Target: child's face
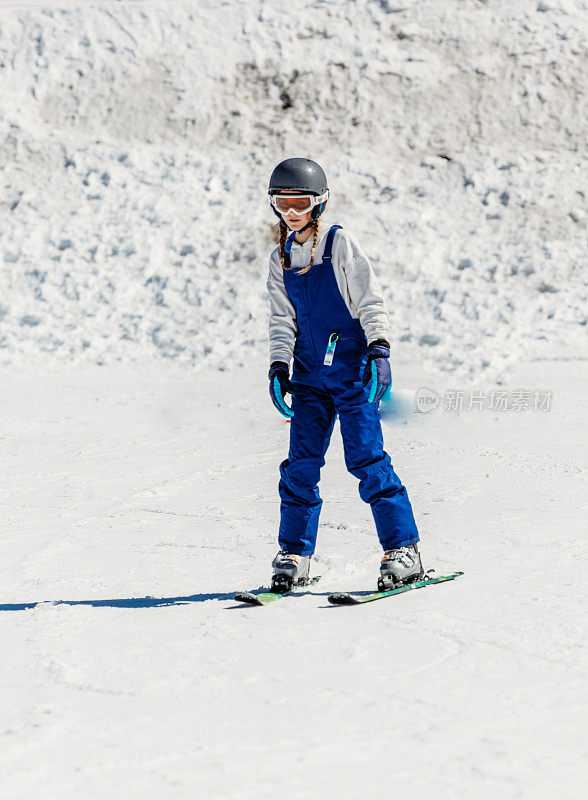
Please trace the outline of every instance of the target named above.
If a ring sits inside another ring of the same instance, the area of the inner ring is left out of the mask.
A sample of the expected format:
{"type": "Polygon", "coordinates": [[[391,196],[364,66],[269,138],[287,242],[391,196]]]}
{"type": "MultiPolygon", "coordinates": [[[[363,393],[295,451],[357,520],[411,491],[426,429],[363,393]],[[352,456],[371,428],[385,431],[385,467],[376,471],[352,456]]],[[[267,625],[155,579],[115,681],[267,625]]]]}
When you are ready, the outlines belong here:
{"type": "Polygon", "coordinates": [[[281,215],[284,221],[291,231],[297,231],[304,227],[311,219],[311,214],[310,212],[300,216],[290,213],[281,215]]]}

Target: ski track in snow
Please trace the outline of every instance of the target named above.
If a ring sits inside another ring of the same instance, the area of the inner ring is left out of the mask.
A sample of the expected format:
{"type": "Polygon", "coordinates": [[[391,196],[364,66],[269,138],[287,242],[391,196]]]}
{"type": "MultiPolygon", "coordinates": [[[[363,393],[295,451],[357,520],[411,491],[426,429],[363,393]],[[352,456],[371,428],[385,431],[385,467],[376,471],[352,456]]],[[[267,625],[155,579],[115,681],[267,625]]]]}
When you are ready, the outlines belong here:
{"type": "MultiPolygon", "coordinates": [[[[460,798],[582,797],[586,605],[581,602],[586,457],[576,436],[584,407],[585,362],[519,365],[513,386],[551,387],[555,397],[551,412],[406,413],[384,417],[386,446],[412,498],[421,532],[424,563],[440,574],[462,568],[466,574],[455,582],[357,608],[332,608],[325,597],[333,590],[366,591],[374,586],[380,553],[369,509],[358,497],[356,480],[346,472],[337,425],[320,484],[324,503],[314,573],[323,575],[318,585],[267,608],[247,608],[233,602],[233,592],[266,581],[276,546],[278,465],[287,453],[288,427],[268,403],[263,362],[228,374],[149,364],[136,371],[123,366],[67,368],[37,376],[12,368],[0,391],[0,460],[5,481],[0,517],[5,532],[0,617],[3,646],[0,761],[3,798],[137,797],[266,800],[286,791],[291,798],[348,800],[389,790],[414,797],[460,798]]],[[[415,366],[395,370],[398,392],[434,385],[434,377],[415,366]]]]}

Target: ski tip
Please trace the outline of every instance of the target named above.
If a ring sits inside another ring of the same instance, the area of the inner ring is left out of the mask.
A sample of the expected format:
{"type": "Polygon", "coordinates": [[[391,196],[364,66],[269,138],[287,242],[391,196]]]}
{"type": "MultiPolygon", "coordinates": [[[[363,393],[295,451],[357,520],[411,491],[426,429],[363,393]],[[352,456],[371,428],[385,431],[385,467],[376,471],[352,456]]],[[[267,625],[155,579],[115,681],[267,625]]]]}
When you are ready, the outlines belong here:
{"type": "Polygon", "coordinates": [[[350,605],[358,603],[357,599],[348,593],[337,592],[329,595],[328,598],[328,602],[334,605],[350,605]]]}
{"type": "Polygon", "coordinates": [[[237,592],[233,598],[236,602],[240,602],[250,604],[259,604],[257,598],[253,593],[249,592],[237,592]]]}
{"type": "Polygon", "coordinates": [[[249,592],[239,592],[234,595],[235,601],[251,605],[267,605],[279,599],[283,595],[270,592],[261,592],[257,593],[249,592]]]}

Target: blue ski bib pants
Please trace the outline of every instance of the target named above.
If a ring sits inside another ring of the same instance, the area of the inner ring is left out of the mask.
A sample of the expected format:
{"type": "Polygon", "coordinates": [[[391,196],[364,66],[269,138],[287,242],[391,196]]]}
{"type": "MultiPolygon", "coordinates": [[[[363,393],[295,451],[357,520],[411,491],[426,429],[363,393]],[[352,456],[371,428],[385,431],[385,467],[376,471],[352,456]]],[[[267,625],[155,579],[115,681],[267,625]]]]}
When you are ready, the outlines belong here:
{"type": "Polygon", "coordinates": [[[407,492],[393,469],[389,455],[383,450],[383,438],[377,403],[368,403],[369,387],[362,387],[362,379],[367,359],[367,341],[359,321],[352,317],[338,288],[332,265],[333,239],[339,226],[333,226],[328,233],[322,262],[302,276],[297,269],[284,270],[284,285],[296,312],[298,330],[295,344],[292,378],[294,389],[288,458],[280,464],[279,492],[281,501],[279,545],[282,550],[301,555],[314,554],[322,500],[318,491],[318,484],[335,421],[339,417],[347,470],[359,479],[359,493],[362,500],[370,504],[379,539],[385,550],[419,542],[419,536],[407,492]],[[335,340],[331,366],[324,364],[328,346],[335,340]]]}

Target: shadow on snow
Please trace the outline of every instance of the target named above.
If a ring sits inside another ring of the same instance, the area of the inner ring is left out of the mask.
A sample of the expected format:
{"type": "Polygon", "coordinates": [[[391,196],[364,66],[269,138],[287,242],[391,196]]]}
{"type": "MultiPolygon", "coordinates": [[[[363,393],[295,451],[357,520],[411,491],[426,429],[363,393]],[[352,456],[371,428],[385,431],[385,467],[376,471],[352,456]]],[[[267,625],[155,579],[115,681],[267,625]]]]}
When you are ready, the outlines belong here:
{"type": "Polygon", "coordinates": [[[94,600],[72,600],[42,601],[23,603],[10,603],[0,604],[0,611],[16,611],[32,609],[40,605],[56,605],[104,607],[123,608],[149,608],[178,605],[216,600],[232,600],[235,593],[204,593],[185,596],[155,598],[151,596],[136,598],[129,598],[94,600]]]}
{"type": "MultiPolygon", "coordinates": [[[[0,611],[13,611],[30,610],[42,605],[53,606],[65,605],[70,606],[81,606],[123,608],[136,609],[161,607],[203,602],[211,600],[234,600],[235,592],[229,593],[203,593],[186,596],[168,597],[157,598],[150,596],[139,598],[130,598],[91,600],[53,600],[18,603],[0,603],[0,611]]],[[[288,595],[289,598],[302,597],[309,594],[327,597],[331,592],[297,591],[288,595]]],[[[249,590],[255,592],[270,590],[265,587],[249,590]]],[[[228,607],[230,608],[242,608],[243,604],[237,601],[238,605],[228,607]]],[[[356,594],[369,594],[364,591],[356,594]]]]}

